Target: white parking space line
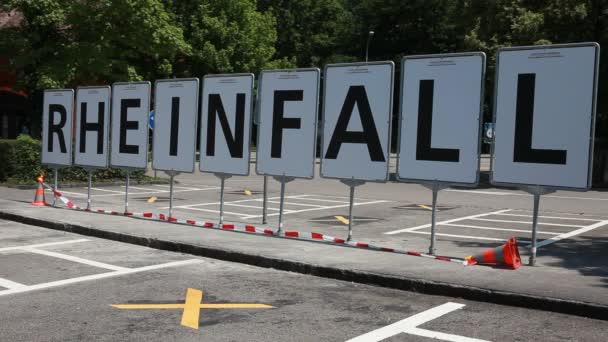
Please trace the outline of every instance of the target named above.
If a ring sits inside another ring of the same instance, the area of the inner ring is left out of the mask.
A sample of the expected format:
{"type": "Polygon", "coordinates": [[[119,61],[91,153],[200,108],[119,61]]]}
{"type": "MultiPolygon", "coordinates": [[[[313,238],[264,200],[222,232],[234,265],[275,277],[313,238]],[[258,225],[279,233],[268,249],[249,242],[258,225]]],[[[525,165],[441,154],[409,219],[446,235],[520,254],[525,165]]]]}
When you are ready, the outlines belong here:
{"type": "Polygon", "coordinates": [[[85,239],[75,239],[71,240],[66,240],[62,241],[45,243],[29,245],[19,246],[8,247],[0,248],[0,252],[6,251],[13,250],[28,248],[38,248],[50,246],[54,246],[68,244],[83,242],[89,241],[91,240],[85,239]]]}
{"type": "Polygon", "coordinates": [[[123,267],[104,263],[82,258],[60,253],[43,250],[36,248],[29,247],[25,248],[22,248],[22,250],[32,253],[58,258],[91,266],[95,267],[108,269],[116,271],[121,271],[128,270],[128,268],[123,267]]]}
{"type": "MultiPolygon", "coordinates": [[[[490,215],[495,214],[501,213],[509,211],[509,209],[503,209],[505,210],[500,210],[487,213],[472,215],[464,217],[452,219],[439,222],[436,223],[437,225],[456,222],[468,219],[471,219],[490,215]]],[[[413,232],[420,229],[431,227],[431,224],[425,224],[419,226],[387,232],[383,233],[387,235],[392,235],[405,232],[413,232]]]]}
{"type": "MultiPolygon", "coordinates": [[[[126,192],[122,191],[118,191],[114,190],[104,189],[99,188],[91,187],[91,190],[93,190],[105,192],[110,192],[119,194],[123,194],[126,192]]],[[[85,186],[83,189],[87,189],[85,186]]]]}
{"type": "Polygon", "coordinates": [[[384,340],[403,333],[448,341],[461,342],[489,342],[487,341],[458,335],[450,334],[419,328],[417,327],[421,325],[457,310],[461,309],[466,305],[462,304],[449,302],[430,309],[389,325],[372,331],[349,340],[346,342],[376,342],[384,340]]]}
{"type": "Polygon", "coordinates": [[[190,265],[203,262],[203,260],[197,259],[187,259],[189,260],[184,260],[148,266],[142,267],[109,272],[73,278],[27,286],[0,291],[0,296],[3,296],[12,294],[21,293],[54,287],[66,285],[88,281],[120,276],[158,269],[190,265]]]}
{"type": "MultiPolygon", "coordinates": [[[[571,220],[585,221],[598,222],[603,220],[601,219],[579,218],[577,217],[569,217],[549,216],[539,215],[538,218],[556,219],[571,220]]],[[[534,216],[532,215],[519,214],[505,213],[499,213],[501,214],[496,214],[494,215],[505,216],[524,217],[528,217],[532,218],[534,216]]]]}
{"type": "MultiPolygon", "coordinates": [[[[530,221],[506,220],[492,219],[482,218],[471,218],[471,220],[475,220],[493,222],[499,222],[512,223],[521,224],[519,223],[527,224],[531,225],[533,223],[530,221]]],[[[553,226],[570,227],[581,228],[587,226],[581,225],[562,224],[552,223],[542,222],[538,222],[538,225],[546,225],[553,226]]]]}
{"type": "MultiPolygon", "coordinates": [[[[209,212],[218,213],[221,211],[212,209],[196,208],[181,208],[175,207],[172,209],[185,209],[198,211],[209,212]]],[[[248,215],[242,213],[232,212],[224,210],[223,213],[225,214],[229,214],[233,215],[240,216],[243,218],[248,215]]]]}
{"type": "MultiPolygon", "coordinates": [[[[246,205],[242,204],[230,203],[223,203],[228,206],[232,206],[248,208],[252,208],[261,210],[264,207],[260,206],[246,205]]],[[[269,207],[266,209],[271,210],[277,211],[280,209],[276,208],[269,207]]]]}
{"type": "MultiPolygon", "coordinates": [[[[168,190],[157,189],[159,190],[140,192],[130,192],[130,195],[145,195],[158,194],[169,193],[168,190]]],[[[198,188],[190,189],[174,190],[174,193],[201,191],[217,190],[220,187],[211,187],[207,188],[198,188]]],[[[98,194],[92,194],[92,198],[104,197],[119,196],[124,196],[124,191],[113,191],[112,193],[106,194],[96,195],[98,194]]],[[[85,194],[81,193],[60,190],[62,193],[77,197],[87,197],[86,192],[85,194]]]]}
{"type": "MultiPolygon", "coordinates": [[[[507,195],[514,196],[527,196],[531,197],[532,195],[526,193],[508,192],[491,191],[473,190],[446,189],[445,191],[453,192],[470,193],[486,195],[492,195],[503,196],[507,195]]],[[[583,197],[576,196],[556,195],[543,195],[542,198],[570,199],[582,200],[597,201],[608,201],[608,198],[583,197]]]]}
{"type": "Polygon", "coordinates": [[[26,287],[27,285],[20,283],[14,282],[7,279],[1,278],[0,279],[0,286],[9,289],[18,289],[26,287]]]}
{"type": "Polygon", "coordinates": [[[537,244],[537,248],[540,247],[552,244],[561,240],[573,237],[580,234],[599,228],[603,226],[608,225],[608,219],[603,221],[599,222],[589,226],[582,228],[566,233],[564,233],[546,240],[542,241],[537,244]]]}
{"type": "MultiPolygon", "coordinates": [[[[507,241],[507,239],[495,238],[483,237],[464,235],[449,234],[443,233],[437,233],[434,235],[438,236],[455,237],[457,238],[472,239],[492,241],[497,241],[502,242],[507,241]]],[[[432,234],[430,233],[432,232],[418,231],[410,231],[409,233],[428,235],[432,234]]]]}
{"type": "MultiPolygon", "coordinates": [[[[284,212],[284,214],[289,214],[305,212],[332,209],[348,207],[350,205],[348,204],[344,204],[342,205],[328,206],[316,208],[312,208],[297,210],[293,210],[284,212]]],[[[355,203],[354,206],[373,204],[387,202],[389,201],[380,200],[376,201],[358,203],[355,203]]],[[[247,215],[249,216],[244,216],[243,219],[247,219],[256,218],[262,217],[264,215],[247,215]]],[[[267,216],[276,216],[280,214],[278,213],[274,213],[270,214],[267,214],[267,216]]]]}
{"type": "MultiPolygon", "coordinates": [[[[526,230],[503,228],[487,227],[483,226],[467,225],[463,224],[447,223],[441,225],[446,226],[450,226],[467,228],[476,229],[490,230],[501,231],[522,232],[523,233],[531,233],[531,229],[526,230]]],[[[537,233],[542,234],[555,235],[559,235],[560,233],[551,232],[543,231],[537,231],[537,233]]]]}
{"type": "MultiPolygon", "coordinates": [[[[167,192],[159,189],[151,188],[150,188],[135,186],[129,185],[129,188],[132,189],[147,191],[156,192],[167,192]]],[[[136,194],[138,193],[134,193],[132,194],[136,194]]],[[[130,194],[132,193],[131,191],[130,194]]]]}
{"type": "MultiPolygon", "coordinates": [[[[305,203],[289,202],[285,201],[284,204],[285,205],[303,206],[320,208],[324,208],[325,206],[320,205],[306,204],[305,203]]],[[[271,203],[280,204],[280,201],[273,201],[269,200],[268,203],[271,203]]]]}

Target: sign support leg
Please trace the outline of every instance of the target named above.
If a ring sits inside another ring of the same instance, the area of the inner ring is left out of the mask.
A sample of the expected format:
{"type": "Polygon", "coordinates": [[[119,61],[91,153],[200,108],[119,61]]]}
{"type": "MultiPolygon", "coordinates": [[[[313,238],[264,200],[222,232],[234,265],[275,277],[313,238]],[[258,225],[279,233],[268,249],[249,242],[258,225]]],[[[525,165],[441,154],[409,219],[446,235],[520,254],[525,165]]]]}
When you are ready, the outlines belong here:
{"type": "Polygon", "coordinates": [[[533,208],[532,231],[531,242],[530,247],[530,251],[529,266],[536,266],[537,244],[537,238],[538,220],[540,200],[541,195],[548,194],[554,192],[555,190],[550,189],[540,186],[532,186],[524,189],[528,193],[533,195],[533,208]]]}
{"type": "Polygon", "coordinates": [[[226,179],[231,177],[231,175],[223,173],[215,173],[216,177],[220,178],[220,208],[219,225],[222,225],[224,221],[224,197],[225,181],[226,179]]]}
{"type": "Polygon", "coordinates": [[[263,180],[263,199],[262,218],[262,224],[267,224],[267,205],[268,201],[267,190],[268,177],[264,175],[263,180]]]}
{"type": "Polygon", "coordinates": [[[90,210],[91,206],[91,196],[92,178],[92,170],[88,170],[88,180],[87,199],[87,205],[86,209],[89,210],[90,210]]]}
{"type": "Polygon", "coordinates": [[[535,266],[536,262],[537,242],[537,236],[538,216],[540,197],[540,193],[534,193],[533,196],[533,218],[532,229],[531,246],[529,264],[531,266],[535,266]]]}
{"type": "MultiPolygon", "coordinates": [[[[54,168],[54,191],[58,191],[58,169],[56,168],[54,168]]],[[[57,197],[55,196],[53,196],[53,200],[52,205],[54,208],[56,205],[56,201],[57,197]]]]}
{"type": "Polygon", "coordinates": [[[346,241],[350,241],[352,238],[352,229],[354,218],[352,213],[354,204],[355,188],[356,187],[365,183],[365,181],[352,179],[345,180],[341,180],[342,183],[349,186],[350,190],[349,203],[348,226],[348,235],[346,241]]]}
{"type": "Polygon", "coordinates": [[[124,212],[127,213],[128,213],[128,198],[130,179],[130,171],[128,170],[126,170],[126,175],[125,194],[125,200],[124,198],[125,203],[125,207],[124,212]]]}
{"type": "Polygon", "coordinates": [[[429,250],[429,255],[435,255],[436,251],[436,220],[437,204],[438,192],[443,189],[448,187],[450,185],[439,182],[434,182],[426,184],[422,184],[423,186],[432,191],[432,197],[431,220],[431,234],[429,250]]]}
{"type": "Polygon", "coordinates": [[[172,217],[173,209],[173,189],[174,179],[174,175],[172,172],[170,175],[170,192],[169,211],[169,217],[172,217]]]}
{"type": "Polygon", "coordinates": [[[285,186],[287,185],[285,184],[295,179],[293,177],[281,176],[276,176],[275,179],[281,183],[280,194],[279,218],[279,220],[277,234],[281,233],[283,229],[283,218],[284,204],[285,186]]]}

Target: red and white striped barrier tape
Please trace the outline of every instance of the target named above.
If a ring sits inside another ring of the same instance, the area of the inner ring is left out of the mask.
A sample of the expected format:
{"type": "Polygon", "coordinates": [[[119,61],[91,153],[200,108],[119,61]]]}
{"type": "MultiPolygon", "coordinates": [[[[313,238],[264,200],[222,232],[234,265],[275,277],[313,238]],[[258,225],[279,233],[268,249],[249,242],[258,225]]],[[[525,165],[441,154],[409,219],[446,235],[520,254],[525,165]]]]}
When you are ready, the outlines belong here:
{"type": "Polygon", "coordinates": [[[294,239],[320,241],[333,244],[344,245],[351,247],[420,257],[456,263],[467,266],[476,264],[463,259],[432,255],[423,253],[376,246],[361,242],[350,241],[320,233],[312,232],[286,231],[282,231],[278,233],[272,229],[256,227],[252,225],[242,224],[217,224],[213,222],[192,220],[193,219],[180,219],[162,214],[157,214],[149,212],[137,213],[139,212],[119,212],[112,210],[107,210],[101,209],[91,210],[82,208],[76,205],[60,192],[55,190],[47,184],[43,183],[46,188],[52,190],[56,198],[58,198],[70,209],[104,214],[125,216],[151,220],[195,226],[214,229],[234,231],[294,239]]]}

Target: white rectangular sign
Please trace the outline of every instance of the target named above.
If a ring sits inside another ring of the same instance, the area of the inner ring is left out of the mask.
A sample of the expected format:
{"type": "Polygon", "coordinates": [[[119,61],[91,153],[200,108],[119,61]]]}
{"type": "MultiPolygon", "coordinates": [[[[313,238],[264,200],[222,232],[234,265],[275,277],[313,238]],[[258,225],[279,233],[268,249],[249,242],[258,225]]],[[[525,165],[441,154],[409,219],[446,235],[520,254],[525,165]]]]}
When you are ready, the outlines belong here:
{"type": "Polygon", "coordinates": [[[320,70],[316,68],[306,69],[265,71],[261,73],[258,95],[259,99],[258,114],[259,119],[258,128],[256,173],[274,176],[286,176],[300,178],[313,178],[316,144],[316,133],[320,70]]]}
{"type": "Polygon", "coordinates": [[[44,90],[43,109],[42,134],[42,164],[53,166],[69,166],[72,162],[72,131],[74,96],[74,91],[71,89],[59,89],[55,90],[44,90]]]}
{"type": "Polygon", "coordinates": [[[485,55],[480,53],[409,56],[402,59],[402,73],[399,152],[397,164],[397,175],[399,180],[414,182],[439,182],[474,185],[478,183],[481,109],[483,98],[483,88],[485,64],[485,55]]]}
{"type": "Polygon", "coordinates": [[[321,176],[327,178],[352,179],[370,181],[387,181],[388,173],[392,103],[394,62],[374,62],[372,63],[342,64],[329,65],[325,66],[323,121],[323,142],[321,176]]]}
{"type": "Polygon", "coordinates": [[[158,80],[155,84],[155,121],[153,133],[153,168],[157,170],[194,173],[198,104],[198,78],[190,79],[176,79],[158,80]]]}
{"type": "Polygon", "coordinates": [[[497,59],[495,102],[495,136],[491,180],[493,184],[537,185],[554,188],[588,189],[591,180],[590,171],[593,139],[599,46],[594,43],[511,48],[498,50],[497,59]]]}
{"type": "Polygon", "coordinates": [[[252,94],[254,78],[254,74],[234,74],[232,75],[207,75],[203,79],[201,107],[200,156],[199,170],[205,172],[222,173],[237,175],[249,175],[249,153],[252,112],[252,94]]]}
{"type": "Polygon", "coordinates": [[[150,82],[133,82],[131,83],[117,83],[113,84],[112,99],[111,145],[110,164],[112,167],[146,169],[147,167],[148,137],[148,120],[150,109],[150,95],[151,87],[150,82]]]}
{"type": "Polygon", "coordinates": [[[110,115],[110,95],[111,91],[109,86],[97,86],[95,87],[78,87],[76,94],[76,112],[75,147],[74,164],[77,165],[92,168],[104,168],[108,166],[108,147],[110,115]]]}

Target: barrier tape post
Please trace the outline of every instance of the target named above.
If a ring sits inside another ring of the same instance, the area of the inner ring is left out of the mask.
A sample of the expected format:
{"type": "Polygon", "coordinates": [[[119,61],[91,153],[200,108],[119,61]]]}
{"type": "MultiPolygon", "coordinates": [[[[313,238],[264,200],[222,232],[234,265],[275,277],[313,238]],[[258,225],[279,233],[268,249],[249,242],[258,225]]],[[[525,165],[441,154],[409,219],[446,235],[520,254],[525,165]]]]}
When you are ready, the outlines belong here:
{"type": "Polygon", "coordinates": [[[262,224],[267,224],[267,202],[268,198],[267,193],[267,189],[268,177],[264,175],[263,180],[263,199],[262,218],[262,224]]]}
{"type": "MultiPolygon", "coordinates": [[[[54,191],[58,191],[58,169],[56,168],[54,168],[54,191]]],[[[56,201],[57,197],[55,196],[53,196],[53,200],[52,205],[54,208],[56,205],[56,201]]]]}
{"type": "Polygon", "coordinates": [[[280,234],[283,229],[283,219],[284,203],[285,189],[286,183],[293,181],[296,178],[292,177],[289,177],[284,175],[282,176],[275,176],[274,178],[281,183],[280,194],[279,216],[279,220],[277,234],[280,234]]]}
{"type": "Polygon", "coordinates": [[[362,185],[366,182],[365,181],[352,178],[352,179],[341,180],[342,183],[350,187],[350,192],[349,198],[348,231],[348,235],[346,241],[351,241],[352,237],[352,230],[353,222],[354,218],[352,214],[354,203],[355,187],[362,185]]]}
{"type": "Polygon", "coordinates": [[[127,213],[128,211],[128,198],[130,179],[130,171],[128,170],[126,170],[126,174],[125,193],[125,197],[124,202],[125,200],[125,205],[124,212],[127,213]]]}
{"type": "Polygon", "coordinates": [[[91,206],[91,196],[92,178],[92,169],[89,169],[88,172],[88,180],[87,199],[87,205],[86,209],[89,210],[90,210],[91,206]]]}
{"type": "Polygon", "coordinates": [[[215,176],[219,178],[220,180],[220,209],[219,224],[222,225],[224,221],[224,198],[225,180],[231,177],[231,175],[230,174],[222,173],[215,173],[215,176]]]}

